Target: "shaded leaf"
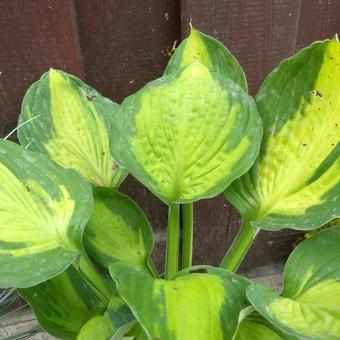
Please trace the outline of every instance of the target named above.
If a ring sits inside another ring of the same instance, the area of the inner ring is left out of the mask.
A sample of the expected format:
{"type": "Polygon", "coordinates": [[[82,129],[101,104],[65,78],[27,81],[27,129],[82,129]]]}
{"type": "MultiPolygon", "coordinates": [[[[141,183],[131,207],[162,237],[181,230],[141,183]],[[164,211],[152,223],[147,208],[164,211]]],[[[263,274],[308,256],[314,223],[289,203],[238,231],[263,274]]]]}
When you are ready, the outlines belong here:
{"type": "Polygon", "coordinates": [[[154,239],[152,230],[149,222],[143,212],[129,197],[118,192],[103,188],[96,188],[94,191],[94,209],[85,229],[83,240],[84,246],[87,252],[97,263],[106,268],[117,261],[119,261],[137,266],[143,268],[147,268],[147,263],[154,245],[154,239]]]}

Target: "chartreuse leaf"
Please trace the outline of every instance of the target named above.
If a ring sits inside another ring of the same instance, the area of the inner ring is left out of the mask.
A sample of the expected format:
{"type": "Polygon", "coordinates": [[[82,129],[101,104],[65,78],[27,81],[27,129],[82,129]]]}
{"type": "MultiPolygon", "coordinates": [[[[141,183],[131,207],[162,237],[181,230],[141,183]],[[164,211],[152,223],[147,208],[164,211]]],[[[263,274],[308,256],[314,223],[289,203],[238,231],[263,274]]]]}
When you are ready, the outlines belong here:
{"type": "Polygon", "coordinates": [[[61,339],[94,339],[93,334],[97,334],[97,340],[106,339],[106,335],[111,336],[120,331],[120,329],[129,326],[134,319],[133,315],[129,309],[119,297],[113,295],[110,301],[107,300],[87,283],[72,265],[63,273],[52,279],[33,287],[20,289],[20,293],[26,301],[30,303],[34,311],[40,325],[49,333],[61,339]],[[97,333],[93,333],[96,329],[97,333]]]}
{"type": "Polygon", "coordinates": [[[33,150],[45,153],[54,161],[62,167],[74,169],[95,185],[109,187],[118,187],[125,177],[127,173],[119,168],[112,157],[110,149],[110,141],[114,142],[112,133],[113,115],[119,106],[103,96],[77,78],[62,71],[52,69],[41,76],[41,79],[32,85],[25,96],[20,117],[18,134],[21,144],[33,150]]]}
{"type": "Polygon", "coordinates": [[[238,326],[237,331],[233,339],[234,340],[293,340],[300,339],[296,337],[283,332],[267,321],[266,319],[256,312],[253,312],[246,318],[241,321],[238,326]]]}
{"type": "Polygon", "coordinates": [[[0,140],[0,282],[0,287],[26,287],[38,284],[59,274],[74,262],[81,249],[81,243],[82,233],[92,209],[93,201],[91,187],[81,176],[72,170],[63,169],[57,166],[43,155],[25,150],[16,144],[5,140],[0,140]]]}
{"type": "Polygon", "coordinates": [[[310,337],[314,339],[340,339],[340,227],[336,226],[324,230],[304,241],[293,251],[286,265],[284,277],[284,289],[280,297],[262,284],[252,284],[247,290],[247,296],[257,311],[282,330],[299,336],[310,337]]]}
{"type": "Polygon", "coordinates": [[[189,37],[183,40],[172,56],[165,70],[165,74],[169,74],[177,71],[189,65],[194,61],[198,60],[212,71],[223,75],[231,79],[246,91],[247,91],[247,85],[245,75],[241,67],[235,58],[225,46],[211,36],[206,35],[191,27],[190,33],[189,37]]]}
{"type": "Polygon", "coordinates": [[[253,226],[269,230],[277,230],[283,228],[290,228],[306,230],[316,228],[340,215],[340,103],[338,99],[338,91],[340,80],[340,43],[335,40],[314,43],[291,58],[284,61],[267,77],[256,97],[256,101],[264,124],[264,136],[258,160],[248,173],[233,183],[226,191],[227,197],[253,226]]]}
{"type": "Polygon", "coordinates": [[[149,337],[165,340],[188,339],[202,340],[211,339],[217,340],[222,339],[231,339],[235,332],[237,326],[239,313],[248,303],[245,297],[245,290],[249,282],[235,274],[221,269],[210,267],[206,268],[207,273],[193,273],[180,276],[171,281],[153,278],[140,269],[118,263],[110,267],[111,274],[116,282],[119,293],[129,306],[149,337]]]}
{"type": "Polygon", "coordinates": [[[121,339],[124,335],[136,322],[134,317],[130,310],[120,297],[114,296],[111,300],[104,314],[95,316],[85,323],[81,329],[76,339],[79,340],[91,340],[96,339],[100,340],[115,339],[121,339]]]}
{"type": "Polygon", "coordinates": [[[112,147],[117,161],[160,198],[167,203],[183,203],[217,195],[251,166],[257,154],[261,137],[262,125],[252,98],[240,87],[230,79],[213,72],[198,60],[179,71],[170,74],[148,84],[135,94],[125,99],[118,114],[117,130],[114,134],[119,137],[112,147]]]}
{"type": "Polygon", "coordinates": [[[128,197],[116,191],[113,191],[106,188],[96,188],[94,191],[94,209],[85,229],[83,240],[84,246],[87,252],[97,263],[106,268],[115,262],[119,261],[143,268],[147,268],[147,264],[154,245],[154,239],[151,227],[146,217],[141,209],[128,197]]]}

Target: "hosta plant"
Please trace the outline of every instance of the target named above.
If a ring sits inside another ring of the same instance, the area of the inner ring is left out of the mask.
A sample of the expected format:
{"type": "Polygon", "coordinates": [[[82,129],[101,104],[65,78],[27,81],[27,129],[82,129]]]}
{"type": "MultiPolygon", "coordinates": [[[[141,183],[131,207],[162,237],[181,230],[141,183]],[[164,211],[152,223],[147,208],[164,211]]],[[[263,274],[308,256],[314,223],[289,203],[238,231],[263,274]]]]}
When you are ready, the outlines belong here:
{"type": "Polygon", "coordinates": [[[0,143],[0,284],[2,288],[15,287],[31,306],[42,328],[60,339],[160,339],[164,340],[281,339],[340,339],[340,226],[336,224],[312,235],[292,252],[285,267],[283,292],[278,294],[265,285],[254,283],[235,273],[256,235],[262,229],[274,232],[282,228],[301,230],[316,230],[340,216],[340,100],[340,44],[336,38],[315,43],[279,64],[268,76],[254,98],[248,94],[245,76],[237,61],[225,47],[213,38],[192,29],[189,37],[182,42],[171,58],[163,76],[149,83],[118,105],[75,77],[62,71],[51,69],[29,88],[24,98],[18,128],[19,145],[4,139],[0,143]],[[192,266],[193,203],[223,193],[242,215],[243,225],[218,269],[207,265],[192,266]],[[150,222],[133,200],[119,191],[119,186],[128,174],[132,175],[168,206],[167,244],[164,274],[159,274],[152,260],[154,237],[150,222]]]}

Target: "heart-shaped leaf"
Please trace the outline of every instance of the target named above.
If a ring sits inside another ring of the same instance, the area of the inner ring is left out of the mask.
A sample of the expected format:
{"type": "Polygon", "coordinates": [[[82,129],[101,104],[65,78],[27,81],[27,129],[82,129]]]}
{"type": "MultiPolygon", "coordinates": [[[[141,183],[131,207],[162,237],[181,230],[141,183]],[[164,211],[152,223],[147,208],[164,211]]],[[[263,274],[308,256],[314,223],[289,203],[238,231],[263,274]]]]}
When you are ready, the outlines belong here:
{"type": "Polygon", "coordinates": [[[63,169],[57,166],[43,155],[25,150],[16,144],[5,140],[0,140],[0,280],[0,287],[25,287],[32,286],[51,278],[65,270],[77,257],[81,248],[82,233],[92,209],[93,201],[91,187],[79,174],[72,170],[63,169]]]}
{"type": "Polygon", "coordinates": [[[239,313],[248,303],[245,297],[245,290],[249,282],[235,274],[218,268],[206,267],[207,273],[193,273],[180,276],[171,281],[156,279],[138,269],[118,263],[110,267],[111,276],[116,280],[119,293],[128,304],[138,320],[144,328],[149,337],[165,340],[188,339],[202,340],[211,339],[217,340],[224,339],[231,339],[235,332],[237,326],[239,313]]]}
{"type": "Polygon", "coordinates": [[[261,138],[262,125],[252,98],[240,87],[230,79],[213,72],[198,60],[177,72],[172,73],[148,84],[135,94],[125,99],[118,113],[117,130],[114,134],[120,139],[112,145],[117,161],[160,198],[167,203],[183,203],[217,195],[251,166],[257,154],[261,138]]]}
{"type": "Polygon", "coordinates": [[[20,117],[18,134],[21,144],[33,150],[47,154],[50,158],[62,167],[74,169],[81,174],[92,183],[98,186],[118,187],[126,176],[126,172],[119,168],[112,157],[110,149],[110,142],[114,142],[112,133],[113,115],[119,106],[107,98],[101,96],[97,91],[85,84],[80,79],[61,71],[52,69],[41,77],[41,79],[32,85],[25,96],[23,103],[22,112],[20,117]]]}
{"type": "Polygon", "coordinates": [[[289,258],[285,269],[284,282],[284,289],[280,297],[264,285],[258,284],[251,285],[247,289],[247,295],[250,301],[256,309],[260,313],[272,323],[284,331],[300,336],[309,337],[315,339],[340,339],[340,225],[324,230],[304,241],[295,249],[289,258]]]}
{"type": "Polygon", "coordinates": [[[130,328],[130,324],[135,320],[133,315],[130,310],[119,297],[113,295],[110,301],[107,300],[87,283],[72,265],[65,272],[50,280],[33,287],[20,289],[20,293],[27,302],[32,306],[39,323],[47,332],[60,339],[93,339],[93,334],[97,334],[98,339],[105,339],[104,334],[110,336],[120,332],[121,329],[130,328]]]}
{"type": "Polygon", "coordinates": [[[183,40],[172,56],[166,68],[165,74],[169,74],[177,71],[189,65],[194,61],[198,60],[212,71],[223,75],[231,79],[246,91],[247,91],[247,84],[244,72],[236,59],[224,45],[212,37],[202,33],[192,27],[191,28],[189,37],[183,40]]]}
{"type": "Polygon", "coordinates": [[[119,261],[143,268],[146,268],[154,245],[154,239],[152,230],[148,220],[141,209],[128,197],[116,191],[113,191],[106,188],[96,188],[94,191],[94,209],[85,229],[83,240],[84,247],[89,255],[100,265],[107,268],[112,264],[119,261]]]}
{"type": "Polygon", "coordinates": [[[256,97],[256,101],[264,124],[264,136],[258,160],[248,173],[233,183],[226,191],[226,196],[253,226],[269,230],[277,230],[283,228],[289,228],[306,230],[316,228],[340,215],[340,104],[338,100],[340,79],[340,43],[335,40],[314,43],[291,58],[284,61],[267,77],[256,97]]]}

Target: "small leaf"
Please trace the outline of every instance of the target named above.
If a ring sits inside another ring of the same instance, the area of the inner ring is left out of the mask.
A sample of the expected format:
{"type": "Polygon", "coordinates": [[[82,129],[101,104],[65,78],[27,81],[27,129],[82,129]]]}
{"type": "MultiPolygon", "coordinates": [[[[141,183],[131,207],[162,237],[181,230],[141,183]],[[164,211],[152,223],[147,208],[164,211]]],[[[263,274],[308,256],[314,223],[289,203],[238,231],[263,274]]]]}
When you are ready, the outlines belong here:
{"type": "Polygon", "coordinates": [[[96,339],[100,340],[117,339],[122,339],[125,333],[128,332],[135,323],[135,320],[130,310],[122,301],[119,297],[114,297],[111,301],[107,309],[104,314],[95,316],[84,324],[79,333],[76,339],[79,340],[91,340],[96,339]]]}
{"type": "Polygon", "coordinates": [[[239,313],[248,303],[245,297],[245,290],[249,282],[235,274],[218,268],[206,267],[207,273],[195,273],[181,276],[171,281],[153,278],[141,270],[118,263],[110,267],[111,276],[116,280],[119,293],[129,306],[149,337],[165,340],[188,339],[202,340],[211,339],[217,340],[224,339],[231,339],[237,327],[239,313]]]}
{"type": "Polygon", "coordinates": [[[218,73],[231,79],[246,91],[247,91],[247,84],[244,72],[236,59],[224,45],[212,37],[202,33],[192,27],[191,28],[189,37],[183,40],[174,53],[169,62],[165,71],[165,74],[169,74],[177,71],[189,65],[193,62],[198,60],[212,71],[218,73]]]}
{"type": "Polygon", "coordinates": [[[0,283],[0,287],[26,287],[38,284],[53,277],[62,272],[73,263],[82,248],[81,243],[82,234],[92,209],[93,201],[91,188],[81,176],[72,170],[61,169],[43,155],[27,151],[16,144],[5,140],[0,140],[0,283]]]}
{"type": "Polygon", "coordinates": [[[226,196],[253,226],[269,230],[277,230],[283,228],[306,230],[317,228],[340,215],[340,103],[338,99],[338,91],[340,80],[340,43],[335,40],[314,43],[291,58],[284,61],[267,77],[256,97],[258,108],[264,122],[264,136],[258,160],[248,173],[233,183],[226,191],[226,196]]]}
{"type": "Polygon", "coordinates": [[[103,188],[96,188],[94,191],[94,208],[84,232],[83,243],[87,252],[97,263],[106,268],[118,261],[134,265],[143,268],[147,268],[147,262],[153,249],[154,243],[153,233],[149,222],[141,209],[128,197],[118,192],[103,188]]]}
{"type": "Polygon", "coordinates": [[[310,337],[314,339],[335,339],[340,338],[340,227],[336,226],[322,231],[301,243],[290,256],[286,265],[284,279],[284,289],[280,297],[262,284],[255,284],[248,287],[247,296],[258,312],[282,330],[298,336],[310,337]]]}
{"type": "Polygon", "coordinates": [[[100,94],[77,78],[64,72],[52,69],[41,77],[41,79],[32,85],[25,96],[19,123],[18,135],[22,145],[46,154],[55,162],[62,167],[74,169],[96,186],[118,187],[126,176],[126,172],[119,168],[112,157],[110,149],[110,142],[114,142],[112,132],[113,116],[119,106],[100,94]]]}
{"type": "Polygon", "coordinates": [[[116,160],[161,199],[167,203],[183,203],[214,196],[221,192],[236,178],[246,171],[252,164],[257,154],[261,138],[262,125],[252,98],[240,87],[228,78],[212,72],[198,60],[177,72],[172,73],[150,83],[135,94],[125,99],[118,114],[117,130],[114,134],[118,137],[118,142],[114,142],[113,148],[116,160]]]}
{"type": "Polygon", "coordinates": [[[106,304],[98,294],[86,282],[78,273],[72,265],[63,273],[50,280],[33,287],[20,289],[19,292],[23,297],[32,307],[39,323],[47,332],[56,337],[62,339],[75,339],[80,330],[86,321],[97,315],[105,312],[106,304]]]}

